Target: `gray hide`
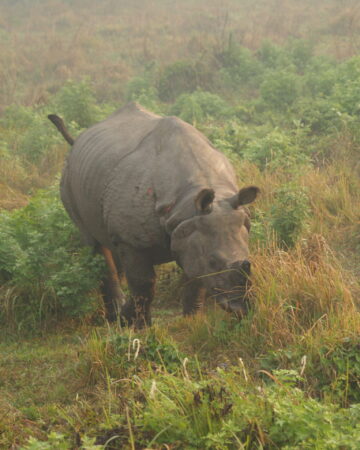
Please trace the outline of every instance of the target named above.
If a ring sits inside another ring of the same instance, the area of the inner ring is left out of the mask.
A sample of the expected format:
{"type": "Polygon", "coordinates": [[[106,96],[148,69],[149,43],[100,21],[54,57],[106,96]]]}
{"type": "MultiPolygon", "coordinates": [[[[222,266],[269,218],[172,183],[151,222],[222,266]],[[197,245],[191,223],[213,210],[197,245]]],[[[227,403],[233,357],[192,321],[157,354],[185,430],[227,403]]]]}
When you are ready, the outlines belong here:
{"type": "MultiPolygon", "coordinates": [[[[151,113],[135,104],[130,104],[119,110],[103,121],[89,128],[77,138],[67,159],[61,183],[61,196],[66,209],[90,245],[107,247],[111,250],[119,271],[124,270],[132,296],[121,309],[121,315],[124,320],[137,326],[150,323],[150,307],[155,279],[153,265],[176,260],[183,268],[188,280],[184,293],[184,314],[196,312],[198,295],[206,290],[209,295],[214,295],[225,309],[243,312],[246,283],[250,269],[247,244],[249,221],[247,209],[241,206],[254,200],[259,188],[251,187],[238,191],[234,172],[227,158],[213,147],[207,139],[192,126],[175,117],[161,117],[151,113]]],[[[109,318],[114,318],[115,309],[107,313],[109,318]]]]}

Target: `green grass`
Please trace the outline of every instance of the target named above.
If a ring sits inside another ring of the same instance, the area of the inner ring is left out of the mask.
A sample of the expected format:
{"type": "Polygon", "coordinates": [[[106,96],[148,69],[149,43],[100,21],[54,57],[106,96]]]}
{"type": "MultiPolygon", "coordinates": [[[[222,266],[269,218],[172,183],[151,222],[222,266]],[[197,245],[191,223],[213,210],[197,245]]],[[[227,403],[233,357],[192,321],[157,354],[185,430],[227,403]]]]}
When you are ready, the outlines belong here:
{"type": "Polygon", "coordinates": [[[360,369],[358,357],[359,339],[356,335],[339,349],[340,339],[319,346],[320,332],[315,347],[311,343],[290,347],[261,353],[254,348],[251,355],[240,340],[247,332],[245,325],[234,324],[231,318],[210,310],[207,314],[188,320],[176,317],[169,326],[159,317],[154,328],[140,332],[110,328],[83,328],[61,336],[49,335],[46,341],[41,340],[9,342],[1,344],[1,427],[3,431],[0,442],[4,448],[18,443],[22,448],[73,448],[82,444],[85,449],[94,441],[101,449],[110,438],[113,448],[161,448],[165,444],[178,448],[275,448],[286,445],[291,448],[357,448],[360,437],[358,404],[348,402],[359,391],[360,369]],[[31,446],[22,447],[30,436],[34,437],[31,446]],[[342,400],[336,395],[346,393],[342,400]]]}

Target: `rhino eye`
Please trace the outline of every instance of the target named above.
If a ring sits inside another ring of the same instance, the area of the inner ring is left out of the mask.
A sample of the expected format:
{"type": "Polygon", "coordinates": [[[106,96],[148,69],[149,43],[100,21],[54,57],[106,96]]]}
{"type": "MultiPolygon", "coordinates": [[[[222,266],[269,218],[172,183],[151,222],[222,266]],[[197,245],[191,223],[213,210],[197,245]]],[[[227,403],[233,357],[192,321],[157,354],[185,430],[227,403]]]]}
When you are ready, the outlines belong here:
{"type": "Polygon", "coordinates": [[[209,262],[209,266],[211,268],[209,269],[216,270],[216,264],[217,266],[215,259],[210,258],[209,262]]]}
{"type": "Polygon", "coordinates": [[[214,256],[210,256],[209,261],[209,265],[210,269],[214,271],[221,270],[222,268],[222,261],[218,258],[214,256]]]}

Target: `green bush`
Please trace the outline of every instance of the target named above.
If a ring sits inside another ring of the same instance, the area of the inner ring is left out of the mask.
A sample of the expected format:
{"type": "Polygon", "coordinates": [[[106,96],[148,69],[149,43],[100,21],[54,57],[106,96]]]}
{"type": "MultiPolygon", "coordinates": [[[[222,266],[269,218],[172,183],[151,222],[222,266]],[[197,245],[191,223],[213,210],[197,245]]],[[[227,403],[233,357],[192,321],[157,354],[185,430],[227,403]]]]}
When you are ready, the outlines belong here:
{"type": "Polygon", "coordinates": [[[296,143],[292,137],[276,128],[261,138],[253,137],[246,145],[241,153],[244,158],[258,165],[260,169],[264,170],[266,168],[272,170],[279,169],[289,171],[299,171],[300,167],[309,163],[309,158],[306,154],[296,143]]]}
{"type": "Polygon", "coordinates": [[[296,68],[299,73],[303,73],[311,62],[313,57],[314,46],[312,42],[302,39],[291,39],[288,43],[286,47],[287,51],[290,56],[292,62],[296,68]]]}
{"type": "Polygon", "coordinates": [[[293,246],[299,238],[306,225],[306,222],[310,212],[309,200],[305,188],[293,182],[291,182],[281,186],[280,188],[275,191],[275,200],[272,205],[270,212],[270,223],[277,235],[280,244],[289,247],[293,246]]]}
{"type": "Polygon", "coordinates": [[[286,112],[287,109],[293,104],[300,94],[300,77],[294,73],[283,70],[275,70],[267,72],[260,87],[261,100],[270,108],[280,111],[286,112]]]}
{"type": "Polygon", "coordinates": [[[104,264],[100,256],[93,256],[90,248],[81,246],[79,234],[69,219],[58,198],[57,189],[38,193],[24,209],[2,215],[0,225],[1,234],[0,255],[0,273],[4,283],[1,289],[0,316],[1,324],[35,331],[39,327],[46,326],[56,320],[68,317],[80,317],[95,310],[98,306],[96,290],[104,272],[104,264]],[[7,303],[7,290],[12,290],[11,304],[7,303]]]}
{"type": "Polygon", "coordinates": [[[338,341],[310,348],[302,346],[291,347],[271,352],[261,359],[261,367],[266,370],[276,370],[281,367],[290,370],[298,369],[301,360],[306,354],[306,363],[304,366],[304,376],[306,375],[307,390],[312,392],[316,397],[347,406],[354,403],[360,403],[360,358],[359,354],[360,344],[360,340],[357,336],[339,339],[338,341]]]}
{"type": "Polygon", "coordinates": [[[193,92],[198,86],[198,80],[196,71],[193,64],[187,61],[179,61],[165,67],[162,72],[158,81],[158,91],[160,100],[168,102],[174,101],[180,94],[187,92],[193,92]]]}
{"type": "Polygon", "coordinates": [[[291,66],[291,57],[284,47],[278,46],[270,41],[264,41],[261,47],[257,52],[257,56],[259,60],[266,69],[277,69],[286,68],[291,66]]]}
{"type": "Polygon", "coordinates": [[[4,143],[5,148],[11,151],[12,156],[18,156],[23,160],[34,164],[38,163],[51,147],[60,142],[60,137],[48,120],[45,108],[38,109],[27,107],[14,105],[6,109],[4,116],[1,120],[1,126],[7,130],[7,142],[4,143]]]}
{"type": "Polygon", "coordinates": [[[3,211],[0,215],[0,283],[3,284],[14,277],[16,273],[16,267],[17,261],[23,257],[23,253],[19,243],[13,234],[13,230],[12,219],[10,215],[3,211]]]}
{"type": "Polygon", "coordinates": [[[226,102],[220,97],[215,94],[198,90],[191,94],[181,94],[171,108],[171,113],[190,123],[195,124],[210,119],[220,119],[228,117],[230,113],[230,110],[226,102]]]}
{"type": "Polygon", "coordinates": [[[95,97],[91,88],[90,84],[86,79],[78,82],[72,81],[68,81],[66,85],[57,93],[53,102],[53,107],[56,114],[61,115],[67,124],[73,122],[81,128],[87,128],[94,123],[102,118],[101,109],[97,106],[95,97]]]}
{"type": "Polygon", "coordinates": [[[304,126],[309,128],[310,131],[314,133],[327,133],[339,130],[345,118],[341,112],[341,108],[340,105],[333,102],[329,99],[320,98],[312,99],[307,97],[297,102],[295,108],[299,119],[304,126]]]}
{"type": "Polygon", "coordinates": [[[176,378],[170,374],[159,375],[154,379],[144,381],[142,389],[147,399],[144,405],[134,404],[137,411],[135,426],[144,433],[144,438],[139,440],[144,446],[151,447],[155,444],[169,444],[177,448],[198,448],[224,450],[236,448],[254,448],[319,449],[358,448],[360,440],[360,405],[354,405],[348,409],[342,409],[330,404],[323,404],[315,399],[307,397],[296,385],[301,382],[301,378],[296,370],[276,370],[270,376],[276,381],[264,386],[252,386],[244,381],[241,369],[236,367],[226,370],[218,368],[214,377],[197,380],[176,378]]]}
{"type": "Polygon", "coordinates": [[[229,86],[236,91],[242,90],[245,85],[257,86],[261,77],[263,70],[261,63],[256,58],[251,51],[243,47],[231,45],[228,50],[218,55],[218,58],[222,67],[220,74],[225,86],[229,86]]]}
{"type": "Polygon", "coordinates": [[[311,96],[316,98],[329,96],[332,92],[334,86],[338,75],[336,64],[331,59],[323,57],[317,57],[312,59],[311,63],[306,67],[306,71],[304,75],[304,81],[305,93],[309,93],[311,96]]]}
{"type": "Polygon", "coordinates": [[[175,343],[164,336],[160,336],[155,327],[145,336],[128,334],[127,333],[114,336],[111,342],[111,357],[117,368],[120,366],[129,369],[137,364],[142,364],[151,362],[153,367],[165,368],[169,372],[178,372],[182,366],[182,362],[185,357],[178,349],[175,343]],[[132,353],[129,359],[129,352],[132,353]]]}
{"type": "Polygon", "coordinates": [[[157,89],[153,86],[149,75],[147,76],[140,76],[132,78],[126,85],[126,100],[130,102],[132,101],[137,102],[146,108],[153,111],[157,111],[159,109],[157,105],[158,95],[157,89]]]}
{"type": "Polygon", "coordinates": [[[360,112],[360,71],[359,74],[359,78],[355,80],[347,80],[342,83],[338,83],[335,85],[332,97],[340,106],[341,111],[348,114],[352,116],[359,116],[360,112]]]}
{"type": "Polygon", "coordinates": [[[340,409],[330,404],[323,404],[312,398],[307,398],[301,390],[292,386],[293,381],[288,382],[289,371],[274,371],[274,375],[280,384],[272,386],[267,393],[267,401],[274,414],[269,430],[269,437],[279,448],[294,449],[337,449],[341,448],[354,449],[358,448],[360,441],[360,410],[359,405],[355,405],[348,409],[340,409]]]}

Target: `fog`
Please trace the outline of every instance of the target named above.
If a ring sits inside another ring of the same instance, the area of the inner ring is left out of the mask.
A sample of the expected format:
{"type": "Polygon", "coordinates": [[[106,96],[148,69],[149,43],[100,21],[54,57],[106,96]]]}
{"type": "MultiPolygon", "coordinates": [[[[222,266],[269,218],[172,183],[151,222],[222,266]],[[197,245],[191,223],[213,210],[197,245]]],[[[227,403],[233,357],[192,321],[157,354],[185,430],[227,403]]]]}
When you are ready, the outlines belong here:
{"type": "Polygon", "coordinates": [[[14,1],[2,0],[0,4],[0,112],[6,106],[16,102],[28,104],[41,103],[50,94],[58,89],[68,79],[77,79],[87,76],[91,78],[101,98],[107,100],[115,95],[122,97],[125,83],[145,65],[154,63],[161,65],[184,59],[199,61],[212,57],[226,48],[230,40],[255,52],[266,39],[281,45],[289,39],[304,38],[313,42],[317,53],[331,55],[337,59],[343,59],[357,53],[359,49],[360,8],[357,1],[321,0],[316,1],[278,0],[219,0],[178,1],[160,0],[125,1],[105,0],[100,2],[93,0],[22,0],[14,1]]]}

